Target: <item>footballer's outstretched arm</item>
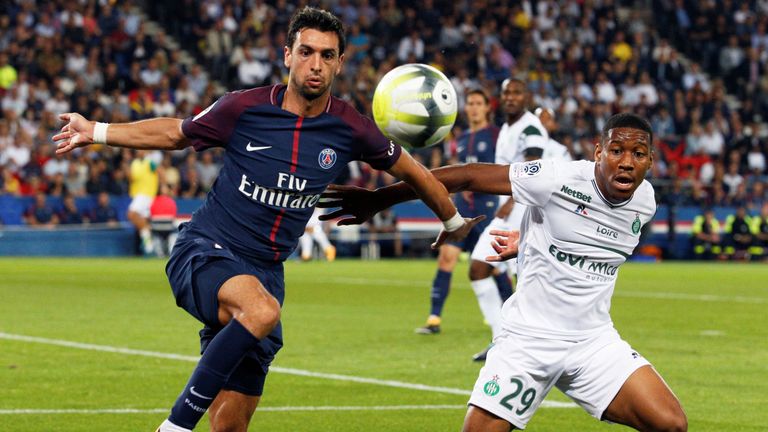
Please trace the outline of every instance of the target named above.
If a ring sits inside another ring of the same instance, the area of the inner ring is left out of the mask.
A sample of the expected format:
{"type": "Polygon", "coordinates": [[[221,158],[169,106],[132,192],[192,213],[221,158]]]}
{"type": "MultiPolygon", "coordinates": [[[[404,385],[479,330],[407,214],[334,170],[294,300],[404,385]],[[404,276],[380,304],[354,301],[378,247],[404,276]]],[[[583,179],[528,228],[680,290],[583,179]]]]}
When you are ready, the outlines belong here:
{"type": "Polygon", "coordinates": [[[388,173],[401,180],[408,188],[414,194],[413,199],[418,198],[422,200],[440,219],[444,221],[449,219],[456,214],[456,209],[444,185],[440,182],[422,165],[413,159],[411,155],[406,152],[402,152],[400,156],[392,167],[387,170],[388,173]]]}
{"type": "Polygon", "coordinates": [[[128,123],[101,124],[85,119],[82,115],[75,113],[60,114],[59,118],[67,123],[63,126],[59,134],[54,136],[53,140],[58,143],[56,153],[61,154],[95,143],[107,143],[112,146],[140,149],[173,150],[181,149],[191,145],[191,141],[186,138],[181,130],[182,120],[173,118],[158,118],[128,123]]]}
{"type": "MultiPolygon", "coordinates": [[[[330,220],[342,216],[350,216],[338,222],[339,225],[360,224],[370,219],[374,214],[393,205],[418,198],[416,192],[406,183],[400,182],[393,185],[378,189],[374,191],[352,186],[331,185],[323,195],[324,201],[319,202],[318,207],[339,209],[322,216],[321,220],[330,220]]],[[[469,191],[500,195],[511,195],[511,184],[509,178],[509,165],[476,163],[462,165],[454,165],[437,168],[431,171],[435,178],[443,184],[449,192],[469,191]]]]}

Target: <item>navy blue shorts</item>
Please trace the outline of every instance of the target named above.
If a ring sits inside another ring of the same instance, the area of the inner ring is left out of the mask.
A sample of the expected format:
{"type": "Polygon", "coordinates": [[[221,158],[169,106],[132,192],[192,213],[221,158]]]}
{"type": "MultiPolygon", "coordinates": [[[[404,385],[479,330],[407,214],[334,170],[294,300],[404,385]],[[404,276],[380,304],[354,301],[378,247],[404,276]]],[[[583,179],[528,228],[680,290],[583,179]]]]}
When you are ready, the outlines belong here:
{"type": "MultiPolygon", "coordinates": [[[[267,291],[275,297],[282,307],[284,296],[284,276],[282,263],[247,261],[235,255],[229,250],[218,245],[213,241],[183,228],[174,247],[166,267],[166,272],[178,306],[185,310],[206,326],[200,331],[201,354],[213,338],[223,327],[218,319],[218,292],[223,283],[232,277],[239,275],[251,275],[258,278],[267,291]]],[[[282,327],[279,322],[274,330],[262,340],[257,348],[249,352],[231,376],[223,388],[254,396],[261,396],[269,366],[282,345],[282,327]]]]}

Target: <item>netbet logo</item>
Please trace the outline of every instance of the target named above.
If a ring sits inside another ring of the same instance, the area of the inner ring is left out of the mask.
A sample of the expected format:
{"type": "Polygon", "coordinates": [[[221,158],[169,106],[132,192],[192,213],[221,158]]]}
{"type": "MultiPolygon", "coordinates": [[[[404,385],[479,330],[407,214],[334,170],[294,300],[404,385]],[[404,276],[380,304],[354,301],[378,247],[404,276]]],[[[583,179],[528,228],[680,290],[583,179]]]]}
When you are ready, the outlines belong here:
{"type": "Polygon", "coordinates": [[[563,185],[560,191],[579,200],[583,201],[590,204],[592,198],[591,195],[586,194],[576,190],[572,189],[566,185],[563,185]]]}

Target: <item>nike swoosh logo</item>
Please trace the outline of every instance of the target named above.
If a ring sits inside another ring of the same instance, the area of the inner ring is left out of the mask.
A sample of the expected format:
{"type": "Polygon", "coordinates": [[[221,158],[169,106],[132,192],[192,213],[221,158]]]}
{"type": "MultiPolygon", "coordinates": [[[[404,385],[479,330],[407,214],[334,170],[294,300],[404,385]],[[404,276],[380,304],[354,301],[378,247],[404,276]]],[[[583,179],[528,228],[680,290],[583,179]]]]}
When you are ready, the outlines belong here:
{"type": "Polygon", "coordinates": [[[194,394],[193,395],[202,399],[210,400],[214,399],[211,397],[207,397],[198,393],[194,390],[194,386],[193,385],[190,389],[190,393],[194,394]]]}
{"type": "Polygon", "coordinates": [[[268,149],[272,147],[273,146],[252,146],[250,141],[249,141],[246,147],[246,150],[249,151],[258,151],[268,149]]]}

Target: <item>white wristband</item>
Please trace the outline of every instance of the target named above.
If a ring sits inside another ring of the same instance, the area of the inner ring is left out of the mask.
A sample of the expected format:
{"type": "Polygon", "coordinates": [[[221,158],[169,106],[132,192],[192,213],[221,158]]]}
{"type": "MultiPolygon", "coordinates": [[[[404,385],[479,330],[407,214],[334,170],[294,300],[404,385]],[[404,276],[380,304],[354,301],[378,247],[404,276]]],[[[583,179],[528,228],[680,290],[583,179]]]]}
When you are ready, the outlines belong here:
{"type": "Polygon", "coordinates": [[[93,135],[93,142],[99,144],[107,144],[107,130],[110,123],[96,122],[94,126],[93,135]]]}
{"type": "Polygon", "coordinates": [[[450,232],[456,231],[464,225],[465,221],[461,214],[457,211],[455,215],[448,220],[442,221],[444,226],[445,231],[450,232]]]}

